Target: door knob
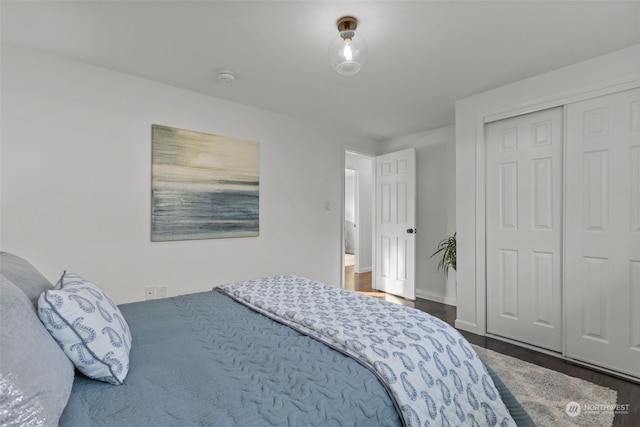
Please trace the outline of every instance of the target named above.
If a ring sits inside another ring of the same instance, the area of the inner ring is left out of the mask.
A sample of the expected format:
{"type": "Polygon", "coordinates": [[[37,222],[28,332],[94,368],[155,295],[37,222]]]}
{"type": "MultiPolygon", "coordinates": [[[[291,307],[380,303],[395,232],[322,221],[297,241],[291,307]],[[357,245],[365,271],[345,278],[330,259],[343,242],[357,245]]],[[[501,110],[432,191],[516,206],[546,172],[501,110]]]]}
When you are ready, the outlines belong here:
{"type": "Polygon", "coordinates": [[[407,229],[406,232],[410,234],[417,233],[417,229],[411,228],[407,229]]]}

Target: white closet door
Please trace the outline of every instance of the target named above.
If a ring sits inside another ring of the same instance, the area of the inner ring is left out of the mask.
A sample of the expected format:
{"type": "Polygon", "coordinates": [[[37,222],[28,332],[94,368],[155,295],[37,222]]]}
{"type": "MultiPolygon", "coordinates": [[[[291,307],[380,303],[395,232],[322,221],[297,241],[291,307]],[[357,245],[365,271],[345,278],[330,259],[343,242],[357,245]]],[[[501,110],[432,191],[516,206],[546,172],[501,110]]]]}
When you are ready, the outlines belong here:
{"type": "Polygon", "coordinates": [[[567,107],[566,218],[565,270],[566,355],[584,361],[640,377],[640,88],[572,104],[567,107]]]}
{"type": "Polygon", "coordinates": [[[555,108],[491,123],[486,126],[487,156],[486,184],[487,332],[560,352],[562,343],[561,312],[562,168],[562,108],[555,108]]]}

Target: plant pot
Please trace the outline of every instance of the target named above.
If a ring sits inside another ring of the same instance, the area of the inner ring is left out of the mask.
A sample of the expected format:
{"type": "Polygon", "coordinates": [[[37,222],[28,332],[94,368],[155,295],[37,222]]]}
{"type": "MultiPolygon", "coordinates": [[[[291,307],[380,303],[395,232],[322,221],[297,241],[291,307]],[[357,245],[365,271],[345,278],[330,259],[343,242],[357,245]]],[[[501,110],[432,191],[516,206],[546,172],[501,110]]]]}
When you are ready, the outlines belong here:
{"type": "Polygon", "coordinates": [[[447,301],[456,301],[457,295],[457,272],[453,268],[449,268],[446,276],[445,299],[447,301]]]}

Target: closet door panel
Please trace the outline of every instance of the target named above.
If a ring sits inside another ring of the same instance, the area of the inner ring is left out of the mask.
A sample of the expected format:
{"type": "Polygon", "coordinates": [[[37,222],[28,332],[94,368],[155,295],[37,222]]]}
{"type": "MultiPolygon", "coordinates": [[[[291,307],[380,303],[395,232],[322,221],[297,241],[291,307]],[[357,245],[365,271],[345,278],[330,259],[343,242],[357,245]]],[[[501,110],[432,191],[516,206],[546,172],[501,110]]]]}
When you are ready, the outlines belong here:
{"type": "Polygon", "coordinates": [[[486,126],[487,156],[487,181],[486,185],[487,229],[487,330],[491,333],[560,352],[562,335],[561,320],[561,250],[562,130],[562,109],[556,108],[491,123],[486,126]]]}
{"type": "Polygon", "coordinates": [[[640,89],[635,89],[568,105],[566,110],[565,231],[565,283],[566,355],[570,357],[640,377],[640,291],[640,89]]]}

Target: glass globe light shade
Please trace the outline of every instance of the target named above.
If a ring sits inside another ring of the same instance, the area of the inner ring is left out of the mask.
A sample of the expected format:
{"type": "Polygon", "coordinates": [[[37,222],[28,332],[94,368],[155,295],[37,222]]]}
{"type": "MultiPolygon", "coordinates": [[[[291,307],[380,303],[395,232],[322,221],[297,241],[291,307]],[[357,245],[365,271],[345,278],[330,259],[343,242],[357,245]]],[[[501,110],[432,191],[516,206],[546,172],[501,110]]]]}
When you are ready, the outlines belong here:
{"type": "Polygon", "coordinates": [[[339,35],[332,40],[329,47],[329,61],[333,68],[341,75],[349,76],[357,74],[365,63],[368,52],[368,47],[366,42],[362,35],[353,30],[339,31],[339,35]]]}

